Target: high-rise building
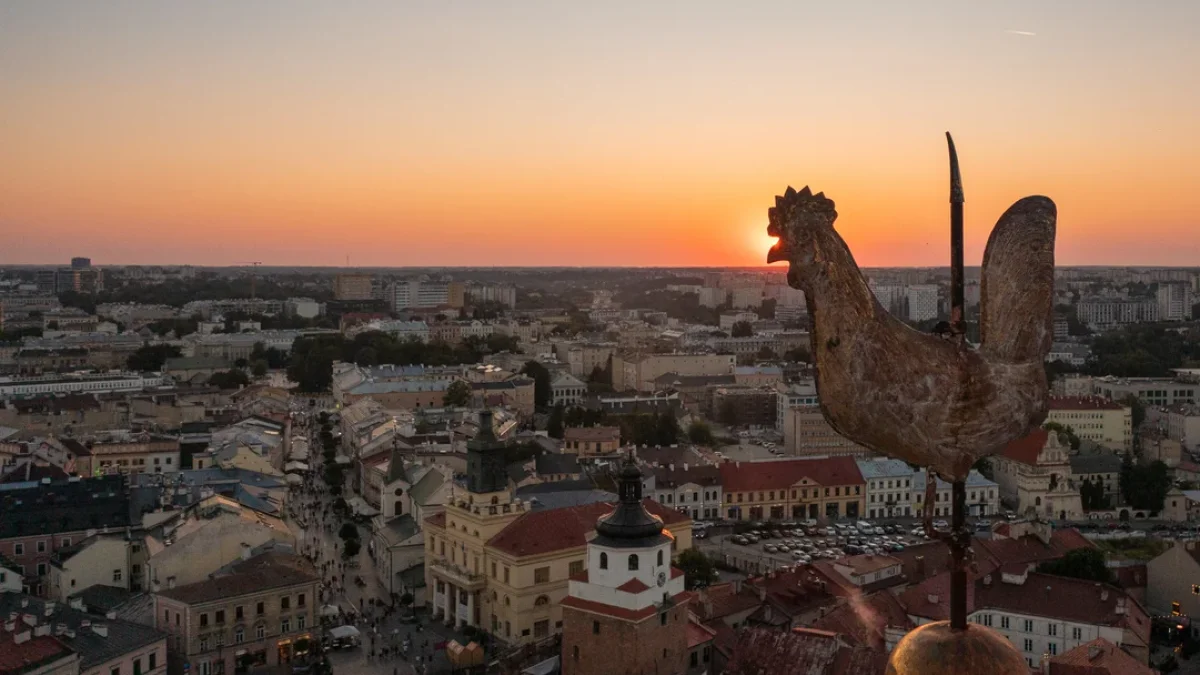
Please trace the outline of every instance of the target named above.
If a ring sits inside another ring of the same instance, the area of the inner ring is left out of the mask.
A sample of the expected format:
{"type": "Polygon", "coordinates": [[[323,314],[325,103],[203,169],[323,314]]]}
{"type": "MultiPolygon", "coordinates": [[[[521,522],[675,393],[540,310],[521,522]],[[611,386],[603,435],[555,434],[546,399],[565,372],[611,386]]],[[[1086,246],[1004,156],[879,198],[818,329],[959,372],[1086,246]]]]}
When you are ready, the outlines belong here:
{"type": "Polygon", "coordinates": [[[1189,284],[1182,282],[1160,283],[1157,293],[1158,317],[1160,321],[1184,321],[1191,320],[1192,316],[1193,294],[1189,284]]]}
{"type": "Polygon", "coordinates": [[[86,269],[91,268],[91,259],[87,257],[75,257],[71,259],[71,269],[86,269]]]}
{"type": "Polygon", "coordinates": [[[421,280],[397,281],[392,285],[390,299],[394,310],[399,311],[410,309],[430,309],[444,307],[457,309],[463,307],[465,286],[460,282],[440,282],[421,280]]]}
{"type": "Polygon", "coordinates": [[[923,321],[938,318],[938,285],[927,284],[929,285],[913,285],[907,287],[908,317],[910,321],[923,321]]]}
{"type": "Polygon", "coordinates": [[[619,474],[620,501],[615,510],[595,524],[596,535],[587,544],[587,569],[570,577],[567,597],[562,601],[563,625],[561,665],[563,675],[605,675],[609,673],[665,673],[680,674],[687,672],[689,621],[683,571],[671,566],[674,538],[664,532],[663,521],[647,512],[642,500],[642,474],[631,460],[619,474]]]}
{"type": "Polygon", "coordinates": [[[369,300],[373,298],[372,289],[373,284],[371,275],[363,274],[338,274],[334,281],[334,294],[336,300],[369,300]]]}
{"type": "Polygon", "coordinates": [[[516,287],[508,285],[476,285],[466,288],[466,294],[472,302],[493,302],[501,304],[511,308],[515,307],[516,301],[516,287]]]}

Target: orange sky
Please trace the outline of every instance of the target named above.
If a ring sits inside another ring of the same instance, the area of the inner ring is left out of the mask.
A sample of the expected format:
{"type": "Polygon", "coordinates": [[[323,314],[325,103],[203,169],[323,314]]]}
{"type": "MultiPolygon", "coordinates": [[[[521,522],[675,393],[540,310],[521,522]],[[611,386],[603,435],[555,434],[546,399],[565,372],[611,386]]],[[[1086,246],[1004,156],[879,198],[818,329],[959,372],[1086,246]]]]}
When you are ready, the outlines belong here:
{"type": "Polygon", "coordinates": [[[1200,22],[1200,2],[1158,2],[1141,8],[1121,1],[1080,2],[983,4],[916,1],[899,10],[876,4],[779,2],[598,3],[590,8],[570,3],[282,3],[11,3],[0,11],[0,263],[49,263],[89,254],[97,264],[156,263],[226,264],[250,260],[280,265],[381,265],[746,265],[765,261],[765,210],[788,184],[822,190],[837,202],[840,228],[863,265],[944,265],[948,259],[945,129],[956,134],[967,191],[968,264],[977,264],[990,226],[1009,203],[1026,194],[1046,193],[1059,203],[1059,263],[1200,265],[1200,91],[1194,86],[1200,61],[1192,33],[1200,22]]]}

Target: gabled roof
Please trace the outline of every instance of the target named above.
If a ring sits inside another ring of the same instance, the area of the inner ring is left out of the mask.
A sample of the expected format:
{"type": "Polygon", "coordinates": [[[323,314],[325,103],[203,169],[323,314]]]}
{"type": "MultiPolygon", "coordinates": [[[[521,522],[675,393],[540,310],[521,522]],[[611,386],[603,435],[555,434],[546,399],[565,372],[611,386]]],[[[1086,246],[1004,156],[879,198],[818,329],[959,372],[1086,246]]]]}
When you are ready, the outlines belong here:
{"type": "Polygon", "coordinates": [[[882,590],[863,596],[852,596],[845,602],[814,622],[812,627],[837,633],[846,638],[849,642],[882,651],[886,646],[885,631],[888,627],[900,628],[907,631],[915,627],[906,612],[904,607],[890,590],[882,590]]]}
{"type": "Polygon", "coordinates": [[[1032,466],[1037,465],[1037,458],[1046,444],[1049,435],[1047,430],[1039,428],[1022,438],[1009,443],[1001,453],[1006,458],[1032,466]]]}
{"type": "Polygon", "coordinates": [[[723,488],[726,493],[770,489],[787,489],[805,479],[819,486],[832,486],[864,484],[863,477],[854,458],[846,456],[833,457],[755,462],[725,462],[720,467],[723,488]]]}
{"type": "MultiPolygon", "coordinates": [[[[588,535],[593,531],[598,520],[614,510],[614,505],[609,503],[594,503],[581,506],[539,511],[529,511],[519,517],[488,541],[488,546],[512,556],[535,556],[561,550],[578,548],[586,545],[588,535]]],[[[660,518],[667,525],[682,523],[690,520],[686,515],[663,506],[652,500],[646,499],[643,504],[651,514],[660,518]]]]}
{"type": "MultiPolygon", "coordinates": [[[[0,593],[0,614],[7,616],[9,612],[29,613],[36,616],[41,623],[63,624],[76,632],[74,637],[63,635],[47,637],[63,648],[79,653],[79,672],[95,668],[124,655],[143,650],[148,646],[165,640],[167,635],[149,626],[118,619],[108,619],[103,616],[90,615],[62,603],[55,603],[51,614],[47,616],[45,612],[48,603],[42,599],[15,593],[0,593]],[[107,636],[102,636],[81,624],[84,620],[105,625],[107,629],[107,636]],[[21,606],[22,601],[27,602],[26,606],[21,606]]],[[[6,672],[3,661],[11,648],[0,641],[0,672],[6,672]]],[[[9,672],[23,672],[19,667],[13,671],[10,667],[9,672]]]]}
{"type": "Polygon", "coordinates": [[[1051,657],[1049,661],[1048,675],[1155,675],[1156,671],[1128,654],[1112,643],[1102,638],[1096,638],[1063,654],[1051,657]]]}
{"type": "Polygon", "coordinates": [[[160,591],[159,595],[188,604],[196,604],[237,597],[266,590],[318,582],[319,578],[311,563],[302,557],[291,553],[270,551],[236,563],[229,568],[228,573],[215,575],[207,580],[160,591]]]}

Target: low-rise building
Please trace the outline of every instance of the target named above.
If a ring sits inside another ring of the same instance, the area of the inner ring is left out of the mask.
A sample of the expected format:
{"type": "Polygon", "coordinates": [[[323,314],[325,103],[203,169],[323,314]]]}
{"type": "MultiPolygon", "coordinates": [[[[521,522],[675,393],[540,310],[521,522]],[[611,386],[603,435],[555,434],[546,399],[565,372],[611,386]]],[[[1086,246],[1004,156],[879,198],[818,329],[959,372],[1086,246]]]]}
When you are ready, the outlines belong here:
{"type": "Polygon", "coordinates": [[[835,455],[857,457],[867,457],[875,454],[838,433],[829,423],[819,406],[812,406],[790,406],[786,409],[782,429],[784,440],[783,447],[786,453],[795,456],[822,456],[835,455]]]}
{"type": "MultiPolygon", "coordinates": [[[[164,675],[167,671],[167,652],[166,635],[152,627],[114,617],[89,613],[80,602],[51,601],[14,593],[0,593],[0,614],[7,616],[16,613],[33,620],[34,626],[22,618],[20,629],[30,630],[35,637],[51,637],[78,657],[75,667],[65,672],[87,675],[112,675],[117,674],[164,675]]],[[[58,673],[57,668],[7,671],[2,663],[10,656],[16,656],[0,639],[0,673],[58,673]]]]}
{"type": "Polygon", "coordinates": [[[62,442],[75,457],[74,471],[84,475],[174,472],[180,468],[180,443],[177,437],[143,433],[108,433],[97,435],[63,439],[62,442]]]}
{"type": "Polygon", "coordinates": [[[312,646],[313,631],[317,628],[315,609],[318,604],[317,590],[320,579],[312,565],[304,558],[290,553],[268,552],[245,559],[239,559],[203,580],[155,592],[155,627],[169,635],[168,654],[181,670],[193,670],[199,675],[217,675],[240,672],[263,666],[282,666],[307,653],[312,646]]]}
{"type": "Polygon", "coordinates": [[[558,371],[552,375],[550,405],[554,406],[558,405],[571,406],[581,403],[588,394],[588,387],[586,383],[568,372],[558,371]]]}
{"type": "MultiPolygon", "coordinates": [[[[981,573],[971,581],[973,587],[968,594],[968,621],[991,628],[1010,640],[1031,668],[1041,664],[1043,655],[1057,656],[1098,638],[1103,638],[1123,649],[1141,663],[1149,661],[1151,624],[1146,611],[1122,590],[1107,584],[1034,572],[1026,565],[1004,565],[981,573]]],[[[947,619],[949,615],[949,573],[943,573],[909,588],[899,596],[912,622],[919,625],[947,619]]]]}
{"type": "Polygon", "coordinates": [[[620,439],[620,427],[599,426],[595,427],[568,427],[564,432],[563,452],[577,455],[581,459],[597,456],[611,455],[617,452],[621,446],[620,439]]]}
{"type": "Polygon", "coordinates": [[[145,547],[140,537],[126,531],[119,531],[110,533],[96,534],[70,546],[58,550],[51,558],[48,597],[66,603],[69,597],[90,587],[99,585],[136,591],[141,590],[143,581],[143,568],[146,558],[145,547]]]}
{"type": "Polygon", "coordinates": [[[723,424],[730,426],[755,426],[773,428],[775,424],[776,407],[776,393],[772,388],[730,387],[718,387],[712,393],[711,416],[723,424]]]}
{"type": "MultiPolygon", "coordinates": [[[[1000,494],[999,486],[973,469],[966,480],[968,514],[972,516],[992,516],[1000,513],[1000,494]]],[[[933,516],[950,516],[952,511],[952,484],[935,477],[936,483],[933,516]]],[[[925,503],[927,474],[923,469],[913,473],[913,514],[922,518],[928,505],[925,503]]]]}
{"type": "Polygon", "coordinates": [[[865,514],[866,483],[853,457],[825,457],[754,462],[725,462],[720,468],[724,497],[722,515],[729,520],[774,520],[858,518],[865,514]]]}
{"type": "Polygon", "coordinates": [[[1104,491],[1104,496],[1108,499],[1110,504],[1115,506],[1120,503],[1120,483],[1119,478],[1122,465],[1122,458],[1116,454],[1105,450],[1073,454],[1068,457],[1073,480],[1081,486],[1086,482],[1092,485],[1100,485],[1104,491]]]}
{"type": "Polygon", "coordinates": [[[914,470],[905,461],[886,458],[857,459],[857,463],[866,485],[866,516],[873,519],[878,518],[909,517],[913,515],[913,490],[924,490],[924,484],[917,484],[914,489],[914,470]]]}
{"type": "Polygon", "coordinates": [[[994,480],[999,485],[1002,498],[1013,506],[1019,515],[1026,516],[1036,515],[1050,519],[1064,520],[1083,517],[1083,510],[1080,494],[1073,478],[1068,457],[1069,446],[1061,441],[1058,433],[1051,433],[1044,429],[1038,429],[1027,436],[1012,442],[1000,453],[990,458],[994,480]]]}
{"type": "Polygon", "coordinates": [[[672,465],[655,467],[649,471],[653,476],[653,489],[650,494],[651,498],[663,505],[686,514],[694,520],[713,520],[721,518],[721,514],[724,497],[721,480],[721,473],[718,467],[710,465],[690,465],[685,463],[681,466],[672,465]]]}
{"type": "Polygon", "coordinates": [[[1047,421],[1071,427],[1080,439],[1091,441],[1116,451],[1126,452],[1132,450],[1132,413],[1128,406],[1097,396],[1089,397],[1057,397],[1051,399],[1047,421]]]}

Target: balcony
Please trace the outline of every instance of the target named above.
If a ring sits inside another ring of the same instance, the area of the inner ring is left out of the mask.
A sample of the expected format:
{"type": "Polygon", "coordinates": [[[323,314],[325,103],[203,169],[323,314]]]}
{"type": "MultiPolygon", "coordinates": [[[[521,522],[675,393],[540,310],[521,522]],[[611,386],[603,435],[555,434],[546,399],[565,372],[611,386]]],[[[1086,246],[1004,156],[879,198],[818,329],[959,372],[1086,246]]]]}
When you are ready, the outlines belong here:
{"type": "Polygon", "coordinates": [[[429,563],[435,576],[465,590],[480,590],[485,586],[486,578],[483,574],[473,573],[444,559],[435,559],[429,563]]]}

